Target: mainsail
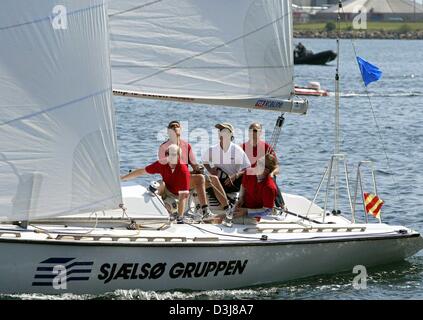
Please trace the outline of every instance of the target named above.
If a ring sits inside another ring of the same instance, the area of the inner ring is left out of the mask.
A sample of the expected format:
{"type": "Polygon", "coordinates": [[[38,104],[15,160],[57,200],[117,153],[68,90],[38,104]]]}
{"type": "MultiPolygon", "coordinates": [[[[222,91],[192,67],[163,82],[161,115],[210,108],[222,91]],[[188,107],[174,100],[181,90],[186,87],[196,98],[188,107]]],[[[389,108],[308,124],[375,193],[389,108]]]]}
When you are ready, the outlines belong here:
{"type": "Polygon", "coordinates": [[[30,220],[66,214],[117,208],[122,201],[119,177],[119,166],[112,104],[106,0],[70,0],[62,1],[52,0],[30,1],[2,0],[0,15],[0,221],[30,220]]]}
{"type": "Polygon", "coordinates": [[[115,95],[157,99],[166,99],[184,102],[225,105],[300,113],[306,113],[307,103],[303,101],[286,101],[292,97],[293,89],[293,61],[291,0],[124,0],[111,0],[109,11],[112,53],[112,69],[113,87],[115,95]]]}

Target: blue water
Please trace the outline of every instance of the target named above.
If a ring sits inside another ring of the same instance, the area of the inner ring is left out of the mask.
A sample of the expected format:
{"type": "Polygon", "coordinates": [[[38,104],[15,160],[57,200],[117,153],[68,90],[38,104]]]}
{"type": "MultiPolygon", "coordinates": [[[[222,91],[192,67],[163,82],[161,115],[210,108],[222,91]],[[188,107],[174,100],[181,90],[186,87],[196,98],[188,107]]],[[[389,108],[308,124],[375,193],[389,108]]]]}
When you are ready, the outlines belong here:
{"type": "MultiPolygon", "coordinates": [[[[378,191],[385,204],[382,210],[383,220],[388,223],[406,225],[423,233],[422,201],[423,197],[423,101],[423,63],[421,56],[423,41],[361,40],[355,42],[359,55],[380,67],[384,73],[380,81],[369,86],[371,100],[383,140],[379,136],[368,100],[361,82],[350,40],[344,40],[341,45],[341,108],[342,152],[347,153],[350,166],[351,180],[355,175],[355,167],[359,160],[370,159],[376,162],[378,191]],[[385,153],[389,156],[390,166],[387,165],[385,153]]],[[[353,273],[347,273],[316,277],[287,283],[236,290],[226,290],[195,292],[163,292],[155,294],[136,290],[130,291],[118,291],[101,296],[79,295],[48,296],[34,295],[2,296],[11,299],[96,299],[100,298],[119,299],[336,299],[423,299],[423,251],[404,262],[389,266],[368,270],[367,290],[357,290],[352,287],[353,273]]],[[[184,122],[184,132],[200,155],[200,147],[209,139],[216,138],[212,130],[214,124],[223,121],[229,121],[239,130],[246,128],[253,121],[260,121],[267,130],[269,139],[278,114],[225,107],[198,106],[120,98],[115,98],[119,146],[122,172],[145,165],[155,160],[158,145],[164,140],[163,131],[169,120],[178,119],[184,122]]],[[[313,198],[326,165],[334,149],[334,96],[330,97],[310,98],[310,108],[307,116],[287,115],[277,152],[281,162],[281,176],[278,180],[283,191],[313,198]]],[[[295,82],[303,86],[309,81],[319,81],[322,87],[334,92],[335,63],[328,66],[295,66],[295,82]]],[[[303,43],[315,51],[336,49],[334,40],[303,39],[303,43]]],[[[137,180],[145,184],[150,183],[151,177],[144,177],[137,180]]],[[[243,141],[239,133],[236,142],[243,141]]]]}

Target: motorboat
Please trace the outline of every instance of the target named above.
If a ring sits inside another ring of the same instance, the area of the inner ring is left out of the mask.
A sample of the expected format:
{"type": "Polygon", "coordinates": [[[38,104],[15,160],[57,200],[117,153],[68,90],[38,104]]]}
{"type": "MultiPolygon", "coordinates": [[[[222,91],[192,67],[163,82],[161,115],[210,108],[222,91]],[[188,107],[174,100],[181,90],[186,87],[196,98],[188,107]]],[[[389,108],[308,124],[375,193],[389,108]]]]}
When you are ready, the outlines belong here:
{"type": "Polygon", "coordinates": [[[298,64],[320,65],[324,65],[336,59],[337,55],[338,54],[331,50],[321,51],[323,52],[314,53],[313,51],[305,49],[301,44],[300,48],[302,49],[299,49],[299,45],[298,44],[294,52],[294,64],[300,65],[298,64]]]}
{"type": "Polygon", "coordinates": [[[320,83],[318,82],[312,81],[314,82],[310,82],[307,86],[300,86],[296,85],[294,86],[295,94],[299,96],[329,96],[329,92],[326,90],[322,89],[320,83]]]}

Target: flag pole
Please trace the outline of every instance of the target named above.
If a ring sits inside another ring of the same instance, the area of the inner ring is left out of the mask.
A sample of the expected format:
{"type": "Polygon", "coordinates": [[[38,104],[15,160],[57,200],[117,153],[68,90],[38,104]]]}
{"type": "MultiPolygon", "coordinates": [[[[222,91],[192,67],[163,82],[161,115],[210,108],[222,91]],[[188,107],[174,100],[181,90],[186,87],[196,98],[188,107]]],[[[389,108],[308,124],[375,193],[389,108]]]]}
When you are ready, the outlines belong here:
{"type": "MultiPolygon", "coordinates": [[[[340,51],[341,23],[341,16],[342,2],[343,1],[339,0],[338,4],[337,27],[337,62],[335,80],[335,154],[340,154],[340,78],[339,74],[340,60],[340,51]]],[[[336,159],[334,169],[334,209],[335,213],[338,209],[338,205],[339,185],[338,186],[339,178],[339,169],[338,162],[336,159]]]]}

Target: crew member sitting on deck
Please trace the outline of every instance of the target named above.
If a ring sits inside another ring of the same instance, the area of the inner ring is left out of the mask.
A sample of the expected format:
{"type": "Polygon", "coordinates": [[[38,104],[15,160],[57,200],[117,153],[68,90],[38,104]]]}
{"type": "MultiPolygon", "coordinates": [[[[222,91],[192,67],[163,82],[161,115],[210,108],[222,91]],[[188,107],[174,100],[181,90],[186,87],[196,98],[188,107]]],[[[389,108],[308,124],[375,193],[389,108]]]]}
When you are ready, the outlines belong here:
{"type": "Polygon", "coordinates": [[[276,185],[273,179],[273,175],[278,172],[278,162],[276,156],[269,153],[259,159],[255,168],[254,167],[255,174],[245,174],[243,177],[241,190],[239,200],[235,206],[233,213],[234,218],[233,222],[242,224],[251,223],[255,223],[265,216],[272,214],[277,194],[277,190],[276,185]]]}
{"type": "Polygon", "coordinates": [[[212,215],[210,210],[206,193],[206,181],[203,173],[204,169],[197,163],[195,155],[190,144],[181,138],[182,131],[182,127],[179,121],[174,120],[169,123],[167,128],[169,139],[160,145],[158,153],[158,159],[162,162],[166,162],[165,153],[171,144],[175,144],[179,146],[181,150],[180,163],[186,165],[186,166],[191,165],[192,169],[190,183],[190,189],[195,189],[198,196],[198,200],[201,207],[201,216],[204,217],[212,215]]]}
{"type": "Polygon", "coordinates": [[[219,184],[223,187],[225,194],[225,204],[221,203],[224,207],[224,210],[229,210],[229,203],[225,193],[237,192],[240,190],[243,172],[251,165],[247,156],[241,147],[232,142],[234,138],[233,134],[234,130],[233,126],[229,123],[220,123],[215,126],[219,131],[219,143],[211,147],[204,153],[202,158],[204,165],[210,174],[210,178],[212,178],[212,184],[219,184]]]}
{"type": "Polygon", "coordinates": [[[294,54],[296,58],[300,58],[306,55],[306,49],[304,45],[300,42],[296,45],[294,52],[294,54]]]}
{"type": "Polygon", "coordinates": [[[189,195],[190,179],[190,173],[186,164],[180,164],[181,148],[174,144],[173,144],[168,147],[166,154],[166,160],[164,164],[163,161],[157,161],[147,166],[147,167],[138,169],[120,178],[123,180],[129,180],[145,174],[160,174],[163,180],[160,183],[158,190],[159,195],[165,200],[168,197],[178,200],[177,215],[177,223],[183,223],[183,217],[185,210],[187,199],[189,195]]]}
{"type": "MultiPolygon", "coordinates": [[[[252,122],[249,127],[249,140],[240,145],[248,157],[251,163],[251,167],[253,168],[256,166],[257,160],[261,158],[265,155],[269,153],[277,157],[277,156],[272,146],[263,140],[262,139],[263,128],[261,124],[256,122],[252,122]]],[[[275,202],[275,206],[279,208],[285,208],[285,204],[282,195],[278,186],[276,182],[276,174],[273,177],[277,190],[277,196],[275,202]]]]}

